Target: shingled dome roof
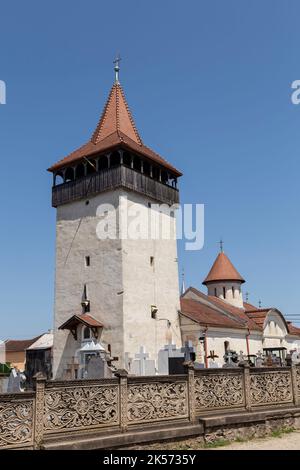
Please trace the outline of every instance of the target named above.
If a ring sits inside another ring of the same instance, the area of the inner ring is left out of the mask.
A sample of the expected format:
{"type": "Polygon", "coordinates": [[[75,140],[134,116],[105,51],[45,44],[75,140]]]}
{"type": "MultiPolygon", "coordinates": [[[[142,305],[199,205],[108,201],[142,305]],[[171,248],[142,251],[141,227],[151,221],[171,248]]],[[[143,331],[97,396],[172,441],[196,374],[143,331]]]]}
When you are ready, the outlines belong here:
{"type": "Polygon", "coordinates": [[[237,281],[243,284],[245,281],[233,265],[229,259],[224,252],[218,253],[218,255],[212,267],[207,276],[203,282],[204,286],[205,285],[212,282],[225,281],[237,281]]]}

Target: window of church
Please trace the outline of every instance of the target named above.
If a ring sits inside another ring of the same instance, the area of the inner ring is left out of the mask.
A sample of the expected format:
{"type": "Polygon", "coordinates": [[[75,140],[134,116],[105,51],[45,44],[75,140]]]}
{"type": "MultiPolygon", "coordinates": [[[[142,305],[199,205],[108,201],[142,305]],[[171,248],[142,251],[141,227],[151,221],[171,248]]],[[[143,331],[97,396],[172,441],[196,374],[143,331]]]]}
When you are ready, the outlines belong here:
{"type": "Polygon", "coordinates": [[[152,256],[150,256],[150,265],[153,266],[154,266],[154,257],[152,256]]]}
{"type": "Polygon", "coordinates": [[[214,294],[217,298],[217,288],[215,288],[214,290],[214,294]]]}
{"type": "Polygon", "coordinates": [[[85,259],[85,266],[88,267],[90,266],[90,256],[86,256],[85,259]]]}
{"type": "Polygon", "coordinates": [[[223,287],[223,297],[225,300],[226,296],[226,289],[227,288],[223,287]]]}
{"type": "Polygon", "coordinates": [[[235,297],[235,293],[233,285],[232,287],[232,295],[233,299],[235,297]]]}

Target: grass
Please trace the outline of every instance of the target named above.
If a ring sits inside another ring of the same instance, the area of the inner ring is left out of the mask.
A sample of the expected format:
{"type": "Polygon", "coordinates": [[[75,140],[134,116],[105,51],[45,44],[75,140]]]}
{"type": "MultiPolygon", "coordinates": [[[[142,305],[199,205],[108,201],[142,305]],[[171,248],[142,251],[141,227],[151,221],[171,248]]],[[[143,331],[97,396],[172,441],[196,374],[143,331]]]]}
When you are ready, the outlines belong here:
{"type": "Polygon", "coordinates": [[[271,433],[271,437],[279,437],[279,438],[286,434],[287,434],[291,433],[295,431],[295,429],[291,427],[292,428],[283,428],[276,430],[275,430],[271,433]]]}
{"type": "Polygon", "coordinates": [[[211,448],[222,447],[230,444],[231,443],[229,440],[221,439],[220,439],[213,442],[207,443],[205,443],[203,447],[206,448],[211,448]]]}

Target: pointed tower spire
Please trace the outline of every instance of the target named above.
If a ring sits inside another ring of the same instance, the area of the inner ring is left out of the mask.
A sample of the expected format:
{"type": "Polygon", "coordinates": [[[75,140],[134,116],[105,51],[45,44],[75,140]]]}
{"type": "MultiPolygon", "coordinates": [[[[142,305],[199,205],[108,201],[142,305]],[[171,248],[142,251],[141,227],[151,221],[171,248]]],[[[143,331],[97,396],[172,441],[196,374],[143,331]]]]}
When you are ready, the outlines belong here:
{"type": "Polygon", "coordinates": [[[117,135],[122,141],[122,135],[129,137],[133,142],[141,146],[142,145],[142,141],[136,127],[121,86],[118,80],[118,76],[116,71],[116,81],[112,87],[102,115],[92,137],[92,141],[95,145],[100,143],[110,136],[117,135]]]}
{"type": "Polygon", "coordinates": [[[182,282],[181,291],[181,295],[183,295],[186,289],[185,286],[185,272],[183,267],[182,272],[182,282]]]}

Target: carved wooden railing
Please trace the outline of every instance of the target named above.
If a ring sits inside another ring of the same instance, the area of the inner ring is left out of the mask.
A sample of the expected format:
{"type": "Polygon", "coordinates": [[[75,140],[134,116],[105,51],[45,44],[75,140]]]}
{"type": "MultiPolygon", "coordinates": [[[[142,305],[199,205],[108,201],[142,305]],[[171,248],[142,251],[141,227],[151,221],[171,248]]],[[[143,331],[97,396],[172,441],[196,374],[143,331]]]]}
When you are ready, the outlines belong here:
{"type": "Polygon", "coordinates": [[[48,381],[40,375],[36,377],[35,392],[14,394],[0,394],[0,449],[13,448],[38,448],[42,446],[45,439],[61,436],[66,437],[78,432],[124,432],[129,428],[154,424],[160,422],[195,422],[198,416],[214,411],[246,410],[251,411],[263,406],[269,409],[296,406],[300,405],[300,366],[280,368],[265,368],[205,369],[195,371],[192,364],[188,364],[188,374],[174,376],[128,377],[126,371],[119,371],[115,379],[63,381],[48,381]]]}
{"type": "Polygon", "coordinates": [[[52,204],[54,208],[69,202],[90,197],[98,193],[121,187],[141,193],[160,202],[172,205],[179,202],[179,190],[161,182],[155,180],[146,175],[125,166],[118,166],[88,175],[80,179],[63,183],[52,188],[52,204]]]}

